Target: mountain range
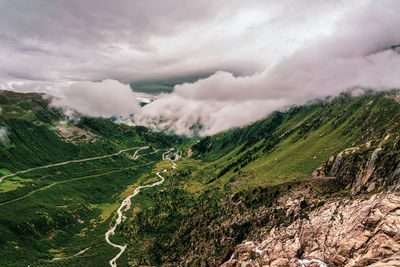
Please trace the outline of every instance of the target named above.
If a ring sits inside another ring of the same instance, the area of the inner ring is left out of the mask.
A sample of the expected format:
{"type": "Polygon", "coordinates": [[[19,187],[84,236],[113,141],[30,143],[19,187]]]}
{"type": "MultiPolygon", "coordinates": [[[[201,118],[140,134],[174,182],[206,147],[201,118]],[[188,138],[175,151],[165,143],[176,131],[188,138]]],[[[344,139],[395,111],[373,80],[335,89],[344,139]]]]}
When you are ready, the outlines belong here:
{"type": "Polygon", "coordinates": [[[400,234],[400,197],[399,193],[400,165],[400,90],[380,92],[369,90],[349,90],[335,97],[318,100],[271,113],[263,119],[242,127],[228,130],[211,136],[190,138],[151,130],[142,126],[129,126],[104,118],[91,118],[76,112],[72,115],[52,105],[49,96],[33,93],[25,94],[6,91],[0,91],[0,159],[0,265],[7,266],[110,266],[109,261],[121,251],[106,242],[105,234],[114,224],[118,216],[117,209],[124,203],[123,220],[111,237],[111,242],[127,246],[115,263],[120,266],[399,266],[400,234]],[[127,202],[122,202],[133,194],[138,186],[149,185],[161,180],[159,174],[165,179],[162,183],[143,189],[127,202]],[[171,150],[176,152],[174,156],[168,156],[171,150]]]}

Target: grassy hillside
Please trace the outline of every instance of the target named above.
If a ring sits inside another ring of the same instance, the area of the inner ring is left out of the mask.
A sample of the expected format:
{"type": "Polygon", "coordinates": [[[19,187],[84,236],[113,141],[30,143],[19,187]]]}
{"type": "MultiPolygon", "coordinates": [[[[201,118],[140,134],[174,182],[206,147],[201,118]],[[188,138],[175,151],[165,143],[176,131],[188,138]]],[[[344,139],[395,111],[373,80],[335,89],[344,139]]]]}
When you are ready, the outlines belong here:
{"type": "Polygon", "coordinates": [[[161,160],[163,150],[175,145],[181,138],[155,133],[143,127],[132,127],[114,123],[106,119],[83,117],[76,113],[74,121],[69,121],[62,111],[50,106],[50,100],[38,94],[22,94],[5,91],[0,91],[0,126],[2,130],[0,141],[0,174],[5,175],[36,167],[77,159],[82,159],[116,153],[122,149],[145,146],[150,146],[150,149],[141,151],[142,158],[133,161],[134,149],[113,157],[40,169],[7,178],[0,184],[0,266],[48,265],[75,266],[107,266],[111,255],[119,252],[105,243],[104,236],[119,204],[126,195],[133,192],[135,186],[155,178],[151,171],[155,163],[161,160]],[[54,258],[71,256],[84,249],[88,249],[82,256],[62,260],[50,261],[54,258]],[[159,153],[148,154],[157,149],[161,149],[159,153]]]}
{"type": "Polygon", "coordinates": [[[44,99],[38,94],[22,94],[0,90],[0,106],[2,110],[0,114],[0,127],[6,130],[6,135],[1,139],[0,156],[3,160],[0,163],[0,168],[16,171],[50,163],[54,163],[79,158],[89,157],[104,154],[112,153],[125,148],[146,145],[152,145],[156,147],[167,147],[180,140],[176,137],[155,133],[143,127],[131,127],[121,124],[116,124],[107,119],[83,117],[76,113],[75,119],[71,121],[59,110],[49,105],[50,99],[44,99]]]}
{"type": "MultiPolygon", "coordinates": [[[[323,101],[316,101],[308,105],[293,107],[286,111],[273,113],[265,119],[245,127],[230,130],[217,135],[204,138],[191,146],[188,153],[191,157],[179,161],[176,172],[168,176],[161,192],[155,189],[147,192],[140,198],[135,200],[136,211],[131,214],[130,223],[124,231],[126,240],[136,246],[129,251],[129,259],[134,265],[185,264],[197,266],[205,263],[214,266],[229,258],[235,244],[239,243],[248,236],[257,232],[258,227],[286,225],[296,218],[286,216],[287,211],[280,203],[281,199],[293,195],[305,198],[299,216],[307,217],[307,212],[323,204],[325,200],[337,196],[349,196],[348,184],[336,179],[311,179],[312,173],[322,164],[346,148],[360,146],[368,143],[368,149],[360,151],[358,155],[364,155],[362,159],[368,159],[389,132],[394,135],[387,141],[387,148],[396,140],[400,122],[400,105],[396,102],[397,91],[378,93],[370,91],[360,97],[352,97],[350,93],[343,93],[334,99],[323,101]]],[[[357,172],[358,164],[351,167],[357,172]]],[[[354,157],[353,163],[361,160],[354,157]]]]}
{"type": "Polygon", "coordinates": [[[144,127],[131,127],[115,124],[105,119],[82,118],[78,121],[65,123],[66,117],[36,94],[24,95],[5,92],[1,100],[0,128],[7,129],[7,137],[2,139],[0,171],[4,174],[56,162],[114,153],[123,148],[148,145],[150,149],[142,152],[144,157],[132,161],[133,151],[100,160],[63,165],[48,169],[40,169],[13,177],[0,184],[0,264],[7,266],[33,265],[80,266],[107,266],[111,256],[119,252],[104,242],[104,236],[121,201],[139,185],[157,181],[156,172],[166,168],[169,163],[160,161],[162,151],[149,155],[144,155],[158,148],[177,147],[185,149],[184,153],[187,157],[178,161],[176,171],[165,173],[165,182],[159,187],[149,188],[132,199],[132,208],[124,214],[127,218],[112,238],[121,244],[128,243],[127,250],[118,261],[118,266],[165,265],[215,266],[228,259],[237,244],[250,237],[256,237],[258,229],[289,225],[296,217],[307,219],[308,213],[333,198],[346,198],[378,191],[398,181],[400,141],[400,108],[397,91],[378,93],[371,91],[354,98],[350,93],[343,93],[336,98],[293,107],[285,111],[275,112],[264,119],[247,126],[197,140],[188,140],[152,132],[144,127]],[[376,168],[377,186],[360,186],[353,190],[359,181],[352,178],[361,176],[378,157],[376,168]],[[289,198],[299,199],[299,211],[290,213],[285,205],[289,198]],[[83,250],[83,255],[52,261],[54,257],[69,257],[83,250]],[[319,170],[319,176],[312,178],[314,170],[319,170]]]}
{"type": "Polygon", "coordinates": [[[323,162],[348,147],[360,145],[369,141],[382,139],[388,133],[397,131],[400,123],[400,106],[394,99],[396,92],[388,93],[380,93],[368,92],[364,96],[352,98],[350,94],[344,93],[340,96],[330,101],[321,101],[306,106],[294,107],[285,112],[275,112],[266,119],[255,123],[247,127],[236,129],[214,136],[205,138],[192,147],[194,157],[211,163],[209,167],[215,169],[212,183],[219,185],[225,184],[230,180],[240,181],[243,185],[238,188],[277,184],[288,181],[310,177],[313,171],[323,162]]]}

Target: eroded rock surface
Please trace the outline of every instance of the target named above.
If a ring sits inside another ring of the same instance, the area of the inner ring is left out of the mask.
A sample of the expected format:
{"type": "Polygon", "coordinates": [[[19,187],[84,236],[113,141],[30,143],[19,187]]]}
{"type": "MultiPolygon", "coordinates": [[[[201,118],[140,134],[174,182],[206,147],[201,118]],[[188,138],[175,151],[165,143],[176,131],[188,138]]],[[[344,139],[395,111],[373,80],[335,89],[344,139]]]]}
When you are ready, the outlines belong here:
{"type": "Polygon", "coordinates": [[[224,263],[223,266],[274,266],[400,266],[400,192],[384,192],[367,197],[361,197],[357,199],[343,199],[331,200],[320,207],[309,213],[309,219],[298,219],[287,227],[275,228],[268,232],[266,231],[260,235],[261,243],[246,241],[237,246],[230,260],[224,263]]]}

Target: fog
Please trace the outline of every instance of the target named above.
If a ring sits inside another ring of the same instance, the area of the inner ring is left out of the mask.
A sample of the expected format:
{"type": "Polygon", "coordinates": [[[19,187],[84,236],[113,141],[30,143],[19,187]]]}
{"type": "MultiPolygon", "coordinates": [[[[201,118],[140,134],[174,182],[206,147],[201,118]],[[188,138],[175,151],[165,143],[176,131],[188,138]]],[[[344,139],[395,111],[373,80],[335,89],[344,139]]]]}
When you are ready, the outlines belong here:
{"type": "MultiPolygon", "coordinates": [[[[61,107],[65,106],[70,107],[79,112],[91,116],[109,117],[115,115],[127,116],[138,112],[140,107],[139,106],[134,93],[131,89],[129,85],[123,84],[114,80],[105,80],[100,82],[95,82],[85,81],[73,83],[62,90],[62,95],[53,100],[53,105],[61,107]]],[[[70,110],[65,112],[67,113],[71,111],[70,110]]]]}
{"type": "Polygon", "coordinates": [[[395,0],[311,1],[286,0],[212,1],[185,1],[181,0],[155,1],[101,0],[97,1],[59,0],[8,1],[0,0],[0,89],[24,92],[44,92],[58,97],[56,105],[70,107],[90,116],[104,116],[120,115],[130,118],[123,121],[188,135],[197,134],[202,135],[213,134],[226,129],[243,125],[264,117],[273,110],[282,109],[294,104],[302,104],[311,99],[333,95],[352,87],[361,87],[382,90],[400,87],[400,76],[396,73],[400,66],[400,56],[391,46],[400,44],[400,2],[395,0]],[[188,75],[197,73],[215,73],[209,77],[195,82],[176,85],[172,93],[156,96],[154,102],[140,108],[128,84],[134,80],[188,75]]]}
{"type": "Polygon", "coordinates": [[[189,133],[191,125],[203,124],[200,134],[212,134],[225,129],[238,126],[261,118],[275,109],[281,109],[293,104],[302,104],[311,99],[335,95],[349,88],[356,87],[372,88],[376,90],[384,90],[394,88],[400,88],[400,77],[397,72],[400,68],[400,56],[394,49],[390,49],[391,44],[400,43],[400,32],[395,29],[400,25],[399,9],[392,9],[378,5],[374,5],[351,11],[349,15],[337,23],[334,38],[330,35],[319,38],[302,48],[262,71],[253,75],[236,77],[231,73],[220,71],[208,78],[200,80],[194,83],[177,85],[172,94],[167,95],[145,107],[140,114],[139,122],[149,126],[153,125],[180,133],[189,133]],[[166,110],[173,110],[173,112],[163,112],[166,110]]]}

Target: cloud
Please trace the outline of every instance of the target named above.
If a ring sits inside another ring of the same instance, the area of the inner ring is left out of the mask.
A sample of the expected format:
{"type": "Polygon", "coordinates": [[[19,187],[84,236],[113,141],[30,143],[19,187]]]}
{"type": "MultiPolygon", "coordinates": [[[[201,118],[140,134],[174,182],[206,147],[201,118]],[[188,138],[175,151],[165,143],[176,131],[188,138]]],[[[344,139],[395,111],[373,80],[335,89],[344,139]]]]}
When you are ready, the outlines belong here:
{"type": "Polygon", "coordinates": [[[160,130],[168,130],[178,134],[191,135],[195,134],[200,135],[204,135],[213,134],[229,128],[246,124],[254,118],[261,118],[270,112],[288,104],[284,99],[280,101],[270,100],[232,101],[221,101],[215,100],[205,101],[185,98],[175,94],[165,95],[154,102],[143,107],[135,118],[137,124],[148,126],[160,130]]]}
{"type": "Polygon", "coordinates": [[[284,108],[294,104],[302,104],[311,99],[335,95],[351,87],[366,87],[381,90],[396,88],[400,88],[400,78],[393,70],[400,67],[400,56],[392,51],[385,51],[371,56],[342,59],[325,57],[323,66],[316,64],[308,65],[307,61],[288,60],[263,73],[245,77],[236,77],[231,73],[219,72],[208,78],[189,84],[178,85],[172,94],[165,95],[144,107],[137,117],[137,123],[160,129],[168,129],[178,133],[190,135],[194,133],[193,128],[197,130],[197,134],[206,135],[213,134],[222,130],[243,125],[261,118],[272,111],[284,108]],[[195,125],[202,125],[202,129],[197,129],[195,125]]]}
{"type": "MultiPolygon", "coordinates": [[[[114,80],[105,80],[100,82],[89,82],[91,81],[77,82],[72,84],[63,90],[63,96],[54,100],[53,104],[57,106],[65,106],[70,107],[84,114],[92,116],[99,116],[108,117],[114,115],[124,115],[126,116],[135,113],[140,109],[135,95],[129,85],[123,84],[114,80]]],[[[66,108],[66,114],[69,114],[70,109],[66,108]]]]}
{"type": "Polygon", "coordinates": [[[148,77],[170,76],[219,70],[233,70],[240,73],[251,73],[273,63],[316,36],[329,33],[335,20],[346,10],[360,5],[360,0],[349,1],[323,2],[313,0],[306,3],[292,0],[276,0],[272,1],[250,0],[244,2],[240,0],[211,0],[195,1],[173,0],[164,1],[152,0],[142,1],[116,0],[111,2],[107,0],[66,0],[54,1],[50,0],[14,1],[0,0],[0,55],[2,59],[0,66],[0,74],[9,75],[9,78],[42,81],[75,81],[113,79],[125,82],[148,77]]]}
{"type": "Polygon", "coordinates": [[[195,132],[203,135],[242,125],[261,118],[273,110],[305,102],[310,99],[335,94],[350,87],[356,86],[383,89],[400,86],[397,70],[400,66],[398,54],[386,48],[400,43],[400,15],[400,2],[396,0],[310,1],[286,0],[219,0],[190,1],[178,0],[159,1],[101,0],[60,0],[0,1],[0,88],[23,92],[30,91],[45,92],[63,99],[63,103],[91,116],[104,116],[135,113],[136,123],[187,134],[195,132]],[[126,84],[136,79],[177,76],[195,73],[216,73],[209,78],[176,86],[172,94],[159,96],[154,102],[140,109],[126,84]]]}
{"type": "Polygon", "coordinates": [[[229,128],[241,125],[261,118],[271,111],[284,108],[292,104],[301,104],[310,99],[337,94],[342,91],[352,87],[366,87],[382,90],[393,88],[400,88],[400,77],[395,70],[400,68],[400,55],[391,49],[387,49],[392,44],[400,43],[400,32],[396,31],[396,25],[400,25],[399,8],[394,9],[390,6],[383,6],[376,4],[351,11],[344,19],[337,23],[334,37],[330,36],[317,39],[263,71],[249,76],[235,76],[231,73],[221,71],[207,78],[195,82],[175,86],[174,92],[170,95],[166,95],[145,107],[138,118],[139,123],[150,126],[169,129],[179,133],[190,133],[192,128],[199,124],[204,126],[198,132],[203,135],[210,134],[229,128]],[[363,31],[359,31],[362,24],[363,31]]]}

